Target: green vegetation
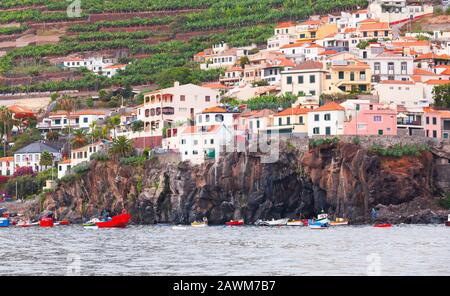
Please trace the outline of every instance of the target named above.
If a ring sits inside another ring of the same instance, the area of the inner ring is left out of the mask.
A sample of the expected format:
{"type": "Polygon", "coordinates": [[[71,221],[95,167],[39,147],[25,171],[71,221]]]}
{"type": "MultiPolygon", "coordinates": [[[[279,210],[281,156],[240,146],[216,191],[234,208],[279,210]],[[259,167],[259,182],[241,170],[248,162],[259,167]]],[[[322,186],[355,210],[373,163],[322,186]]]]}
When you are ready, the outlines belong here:
{"type": "Polygon", "coordinates": [[[133,151],[134,150],[132,141],[124,136],[120,136],[118,137],[113,139],[113,142],[111,147],[110,148],[109,152],[114,156],[116,156],[122,158],[128,157],[132,155],[133,151]]]}
{"type": "Polygon", "coordinates": [[[106,153],[98,152],[96,152],[91,155],[90,160],[94,160],[98,161],[105,162],[111,159],[109,157],[106,153]]]}
{"type": "Polygon", "coordinates": [[[297,97],[293,95],[286,94],[282,96],[268,95],[253,98],[247,101],[243,102],[238,102],[238,104],[247,104],[248,108],[252,110],[270,109],[275,111],[279,109],[285,109],[289,107],[297,101],[297,97]]]}
{"type": "Polygon", "coordinates": [[[356,145],[360,145],[361,141],[360,137],[356,136],[354,137],[353,137],[351,141],[352,141],[352,143],[356,145]]]}
{"type": "Polygon", "coordinates": [[[450,193],[446,193],[446,197],[445,197],[440,200],[439,201],[439,205],[444,208],[450,210],[450,193]]]}
{"type": "Polygon", "coordinates": [[[29,29],[29,26],[25,24],[25,25],[18,26],[4,27],[0,28],[0,35],[9,35],[18,34],[23,32],[29,29]]]}
{"type": "Polygon", "coordinates": [[[138,166],[142,166],[146,163],[144,162],[148,159],[144,156],[132,156],[130,157],[125,157],[120,159],[120,164],[123,165],[127,165],[136,167],[138,166]]]}
{"type": "Polygon", "coordinates": [[[335,137],[331,138],[326,138],[310,139],[309,144],[309,148],[312,148],[317,147],[323,145],[337,144],[341,141],[340,140],[338,137],[335,137]]]}
{"type": "Polygon", "coordinates": [[[395,157],[397,158],[405,156],[419,156],[425,151],[429,151],[429,147],[424,144],[406,144],[404,145],[400,144],[396,144],[392,146],[388,147],[383,147],[379,145],[375,144],[369,150],[381,156],[391,157],[395,157]]]}
{"type": "Polygon", "coordinates": [[[71,171],[76,175],[80,176],[85,174],[90,171],[90,164],[88,163],[80,163],[72,168],[71,171]]]}
{"type": "MultiPolygon", "coordinates": [[[[279,21],[290,20],[302,20],[313,14],[323,14],[333,11],[353,8],[367,4],[366,0],[320,0],[316,1],[300,0],[220,0],[206,1],[150,0],[130,1],[82,0],[83,14],[105,12],[137,12],[199,8],[203,9],[173,16],[131,18],[126,20],[101,21],[91,24],[78,24],[70,27],[70,31],[83,33],[73,37],[64,37],[59,43],[17,48],[0,58],[0,73],[4,74],[14,70],[22,59],[39,61],[49,56],[66,56],[73,53],[117,49],[128,49],[131,54],[146,54],[150,56],[135,61],[123,71],[111,79],[84,72],[83,77],[75,80],[49,81],[30,85],[0,86],[0,93],[40,91],[79,90],[97,90],[113,86],[135,85],[153,83],[167,84],[180,75],[187,82],[197,83],[217,79],[218,72],[203,73],[190,61],[194,54],[218,42],[224,41],[233,46],[240,46],[252,43],[263,44],[273,33],[273,24],[279,21]],[[156,44],[147,44],[141,40],[155,36],[144,29],[136,32],[100,32],[102,28],[138,26],[146,27],[150,25],[168,25],[170,30],[165,32],[169,37],[181,32],[202,31],[226,29],[220,33],[208,34],[191,38],[187,41],[167,41],[156,44]],[[165,78],[163,73],[174,73],[171,78],[165,78]]],[[[0,13],[0,19],[7,22],[13,19],[18,22],[34,19],[40,21],[57,20],[67,20],[64,12],[67,5],[64,1],[48,0],[27,0],[20,3],[16,1],[2,1],[0,8],[27,7],[27,9],[19,11],[5,11],[0,13]],[[45,5],[50,12],[42,12],[28,7],[32,5],[45,5]]]]}
{"type": "Polygon", "coordinates": [[[438,107],[450,108],[450,80],[449,83],[442,85],[434,86],[433,91],[434,105],[438,107]]]}

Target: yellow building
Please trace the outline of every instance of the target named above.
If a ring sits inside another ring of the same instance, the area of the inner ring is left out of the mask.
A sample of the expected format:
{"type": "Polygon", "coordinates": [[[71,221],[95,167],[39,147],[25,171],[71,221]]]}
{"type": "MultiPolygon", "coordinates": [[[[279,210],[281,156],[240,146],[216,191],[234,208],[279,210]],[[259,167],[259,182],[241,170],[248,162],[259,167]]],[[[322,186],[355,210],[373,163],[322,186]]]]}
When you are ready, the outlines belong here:
{"type": "Polygon", "coordinates": [[[327,92],[331,93],[338,92],[366,92],[371,90],[371,70],[369,65],[356,59],[350,59],[348,60],[334,61],[330,67],[330,75],[327,76],[328,80],[332,80],[329,83],[329,87],[327,92]]]}
{"type": "Polygon", "coordinates": [[[308,132],[308,113],[311,109],[300,106],[288,108],[280,112],[273,115],[271,119],[271,123],[267,130],[268,133],[276,131],[281,134],[288,134],[292,133],[298,136],[306,136],[308,132]]]}

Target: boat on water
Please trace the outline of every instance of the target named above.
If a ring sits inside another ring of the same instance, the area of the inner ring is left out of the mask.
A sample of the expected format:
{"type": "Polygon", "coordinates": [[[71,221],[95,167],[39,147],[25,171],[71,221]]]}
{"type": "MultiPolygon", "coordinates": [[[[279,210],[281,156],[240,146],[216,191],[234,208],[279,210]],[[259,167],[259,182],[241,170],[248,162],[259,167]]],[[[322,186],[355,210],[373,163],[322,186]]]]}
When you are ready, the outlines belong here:
{"type": "Polygon", "coordinates": [[[5,217],[0,217],[0,227],[8,227],[10,226],[10,222],[9,218],[5,217]]]}
{"type": "Polygon", "coordinates": [[[347,225],[349,224],[349,220],[344,218],[336,218],[335,221],[331,221],[330,224],[330,226],[340,226],[347,225]]]}
{"type": "Polygon", "coordinates": [[[260,219],[255,222],[255,225],[260,226],[286,226],[289,220],[290,219],[284,218],[283,219],[279,219],[275,220],[276,219],[268,220],[260,220],[260,219]]]}
{"type": "Polygon", "coordinates": [[[131,219],[131,215],[127,213],[122,213],[122,214],[115,216],[113,216],[110,220],[106,221],[102,221],[96,222],[96,226],[99,228],[125,228],[128,224],[131,219]]]}
{"type": "MultiPolygon", "coordinates": [[[[86,228],[87,227],[97,227],[96,223],[99,222],[103,221],[97,218],[94,218],[82,224],[82,226],[86,228]]],[[[105,221],[107,220],[102,220],[105,221]]]]}
{"type": "Polygon", "coordinates": [[[182,225],[174,225],[176,226],[172,226],[172,230],[185,230],[188,228],[182,225]]]}
{"type": "Polygon", "coordinates": [[[308,220],[306,219],[294,220],[296,219],[292,219],[287,222],[287,226],[308,226],[308,220]]]}
{"type": "Polygon", "coordinates": [[[381,223],[377,224],[374,224],[373,227],[378,228],[388,228],[392,227],[392,224],[388,223],[381,223]]]}
{"type": "Polygon", "coordinates": [[[44,217],[39,220],[39,226],[41,227],[45,227],[45,228],[49,227],[53,227],[54,225],[54,221],[52,217],[44,217]]]}
{"type": "Polygon", "coordinates": [[[205,216],[202,220],[203,221],[195,221],[191,223],[191,226],[197,228],[207,227],[208,225],[208,220],[205,216]]]}
{"type": "Polygon", "coordinates": [[[448,219],[445,223],[446,226],[450,226],[450,213],[448,216],[448,219]]]}
{"type": "Polygon", "coordinates": [[[29,227],[34,227],[39,226],[40,223],[38,222],[31,222],[30,220],[26,221],[22,220],[20,221],[15,225],[18,227],[26,228],[29,227]]]}
{"type": "Polygon", "coordinates": [[[308,220],[308,224],[310,229],[325,229],[329,227],[330,225],[330,221],[328,218],[328,214],[324,213],[322,213],[318,215],[317,219],[310,219],[308,220]]]}
{"type": "Polygon", "coordinates": [[[228,226],[240,226],[244,225],[244,220],[242,219],[238,220],[231,220],[225,223],[228,226]]]}

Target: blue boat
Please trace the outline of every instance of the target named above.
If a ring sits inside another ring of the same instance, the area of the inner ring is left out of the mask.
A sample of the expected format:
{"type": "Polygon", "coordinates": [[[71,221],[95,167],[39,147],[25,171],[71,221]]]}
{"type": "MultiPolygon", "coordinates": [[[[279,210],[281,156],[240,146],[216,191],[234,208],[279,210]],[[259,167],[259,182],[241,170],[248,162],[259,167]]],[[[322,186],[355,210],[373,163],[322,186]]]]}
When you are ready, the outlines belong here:
{"type": "Polygon", "coordinates": [[[1,217],[0,220],[0,227],[8,227],[10,226],[10,222],[8,218],[1,217]]]}
{"type": "Polygon", "coordinates": [[[318,219],[309,219],[308,222],[309,228],[314,229],[325,229],[329,227],[330,225],[330,221],[327,214],[319,214],[318,217],[318,219]]]}

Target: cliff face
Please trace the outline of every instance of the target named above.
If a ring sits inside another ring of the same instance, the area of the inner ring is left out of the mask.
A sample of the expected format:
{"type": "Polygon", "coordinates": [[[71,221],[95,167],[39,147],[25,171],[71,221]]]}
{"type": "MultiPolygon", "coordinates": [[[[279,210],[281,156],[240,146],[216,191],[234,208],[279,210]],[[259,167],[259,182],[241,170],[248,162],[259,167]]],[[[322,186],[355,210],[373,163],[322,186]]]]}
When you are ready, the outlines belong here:
{"type": "Polygon", "coordinates": [[[322,210],[340,217],[349,217],[353,223],[370,222],[370,210],[374,207],[380,208],[378,220],[394,222],[421,223],[438,222],[446,217],[446,211],[440,210],[433,196],[433,155],[426,151],[421,157],[383,158],[353,144],[332,144],[314,148],[302,154],[293,147],[283,147],[278,162],[262,165],[259,154],[232,153],[227,155],[216,164],[206,163],[200,166],[191,166],[187,163],[171,164],[154,159],[147,162],[144,167],[121,166],[113,162],[92,162],[90,171],[70,184],[61,184],[55,192],[47,194],[33,210],[35,214],[45,209],[56,211],[59,218],[65,217],[77,221],[97,215],[104,209],[116,214],[126,207],[132,215],[135,222],[147,224],[167,222],[172,223],[188,223],[206,216],[211,224],[221,224],[231,219],[244,218],[247,223],[262,219],[289,217],[296,218],[300,213],[306,217],[311,217],[322,210]]]}

